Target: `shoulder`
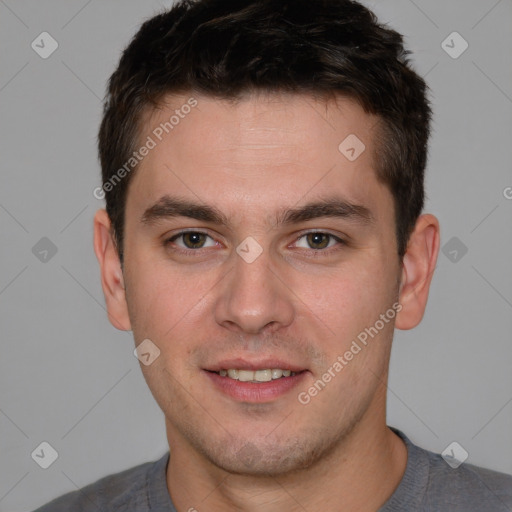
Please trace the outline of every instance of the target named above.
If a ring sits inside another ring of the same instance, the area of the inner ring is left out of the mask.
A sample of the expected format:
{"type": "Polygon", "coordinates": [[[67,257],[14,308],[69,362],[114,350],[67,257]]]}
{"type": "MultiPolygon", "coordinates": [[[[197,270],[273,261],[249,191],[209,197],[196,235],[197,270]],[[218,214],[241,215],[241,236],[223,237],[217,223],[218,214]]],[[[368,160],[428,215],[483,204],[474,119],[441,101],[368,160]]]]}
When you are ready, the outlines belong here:
{"type": "Polygon", "coordinates": [[[403,440],[407,447],[408,457],[406,470],[401,482],[388,503],[389,507],[382,510],[386,512],[401,510],[466,512],[487,510],[495,512],[512,512],[512,476],[473,465],[465,463],[460,464],[455,458],[445,460],[443,456],[424,449],[414,444],[401,432],[396,429],[391,429],[403,440]]]}
{"type": "Polygon", "coordinates": [[[452,506],[451,510],[479,510],[508,511],[512,510],[512,476],[473,465],[464,463],[456,468],[450,467],[442,456],[425,450],[429,461],[430,469],[426,495],[426,502],[431,503],[441,502],[447,506],[452,506]]]}
{"type": "Polygon", "coordinates": [[[133,510],[142,511],[147,510],[147,497],[148,475],[166,465],[168,453],[157,461],[144,463],[117,473],[106,476],[78,490],[68,493],[57,498],[34,511],[35,512],[74,512],[98,512],[98,510],[111,510],[128,511],[133,510]]]}

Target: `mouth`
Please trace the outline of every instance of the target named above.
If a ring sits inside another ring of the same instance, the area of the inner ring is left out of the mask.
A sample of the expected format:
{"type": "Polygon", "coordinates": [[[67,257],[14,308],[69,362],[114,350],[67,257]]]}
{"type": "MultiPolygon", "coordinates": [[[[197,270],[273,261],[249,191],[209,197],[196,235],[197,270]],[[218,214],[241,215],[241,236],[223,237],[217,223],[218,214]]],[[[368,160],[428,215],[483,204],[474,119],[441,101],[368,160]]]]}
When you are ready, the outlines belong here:
{"type": "Polygon", "coordinates": [[[297,375],[299,372],[295,372],[288,369],[261,369],[253,371],[254,370],[232,369],[223,369],[213,373],[215,373],[222,377],[223,377],[242,382],[251,382],[255,383],[264,382],[268,382],[297,375]]]}
{"type": "Polygon", "coordinates": [[[242,360],[233,360],[223,362],[212,368],[204,369],[204,372],[218,391],[236,401],[248,403],[259,403],[270,402],[284,396],[303,381],[309,371],[282,361],[270,360],[252,364],[242,360]]]}

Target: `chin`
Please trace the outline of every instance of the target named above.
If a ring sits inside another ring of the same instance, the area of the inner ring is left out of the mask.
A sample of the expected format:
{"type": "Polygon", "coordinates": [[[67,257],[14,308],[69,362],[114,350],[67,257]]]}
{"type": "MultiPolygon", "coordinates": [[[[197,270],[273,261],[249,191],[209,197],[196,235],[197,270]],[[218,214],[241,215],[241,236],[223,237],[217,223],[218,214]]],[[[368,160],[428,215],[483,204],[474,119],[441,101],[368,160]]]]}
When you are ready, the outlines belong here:
{"type": "Polygon", "coordinates": [[[244,442],[240,440],[236,444],[241,447],[235,450],[233,442],[228,450],[225,443],[219,450],[201,448],[203,455],[213,464],[223,470],[232,474],[251,476],[275,477],[307,469],[325,457],[333,448],[333,441],[326,439],[298,440],[288,439],[284,442],[268,442],[263,439],[261,442],[253,441],[244,442]]]}

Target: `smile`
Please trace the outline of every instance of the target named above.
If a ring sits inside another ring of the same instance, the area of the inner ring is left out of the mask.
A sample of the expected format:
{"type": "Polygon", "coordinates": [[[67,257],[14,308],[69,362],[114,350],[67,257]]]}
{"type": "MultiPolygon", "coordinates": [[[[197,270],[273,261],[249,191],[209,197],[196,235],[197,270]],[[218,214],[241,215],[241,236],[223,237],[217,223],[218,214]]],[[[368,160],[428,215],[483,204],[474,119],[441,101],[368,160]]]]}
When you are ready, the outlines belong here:
{"type": "Polygon", "coordinates": [[[296,375],[296,372],[286,369],[264,369],[252,371],[251,370],[233,369],[224,369],[214,373],[218,373],[222,377],[223,377],[244,382],[267,382],[296,375]]]}
{"type": "Polygon", "coordinates": [[[301,384],[310,372],[296,367],[293,371],[289,368],[264,368],[258,369],[258,365],[254,365],[252,369],[227,368],[203,370],[204,374],[214,384],[214,388],[237,402],[254,403],[268,403],[285,396],[301,384]]]}

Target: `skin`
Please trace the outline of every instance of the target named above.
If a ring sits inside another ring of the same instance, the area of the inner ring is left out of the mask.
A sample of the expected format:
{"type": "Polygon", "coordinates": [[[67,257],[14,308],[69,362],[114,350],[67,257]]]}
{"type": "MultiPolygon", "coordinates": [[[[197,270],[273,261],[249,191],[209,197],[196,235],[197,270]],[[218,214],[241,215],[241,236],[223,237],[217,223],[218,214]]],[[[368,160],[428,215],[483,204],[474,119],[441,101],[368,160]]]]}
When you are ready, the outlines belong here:
{"type": "MultiPolygon", "coordinates": [[[[140,163],[128,190],[125,221],[124,264],[121,268],[106,212],[99,209],[94,220],[94,244],[99,263],[109,318],[117,329],[132,330],[136,344],[149,337],[158,347],[161,355],[149,366],[140,364],[145,378],[166,419],[166,429],[171,456],[167,471],[168,490],[178,510],[239,511],[377,511],[393,493],[404,474],[407,456],[405,445],[386,425],[386,386],[393,329],[413,329],[422,320],[439,248],[439,221],[431,214],[420,215],[402,262],[398,260],[392,194],[375,176],[377,118],[366,113],[351,99],[323,100],[306,95],[258,94],[247,96],[236,104],[195,94],[198,104],[140,163]],[[296,388],[264,403],[234,400],[214,386],[204,369],[233,356],[251,360],[273,356],[307,370],[296,388]],[[282,226],[275,221],[278,213],[327,197],[341,198],[369,208],[374,220],[368,223],[352,218],[322,217],[282,226]],[[349,347],[358,334],[374,324],[397,301],[402,309],[306,406],[297,401],[298,392],[307,391],[349,347]],[[166,194],[217,208],[226,216],[227,226],[183,217],[160,218],[148,224],[140,221],[145,211],[166,194]],[[355,161],[349,161],[337,148],[349,134],[355,134],[367,147],[355,161]],[[263,253],[249,264],[235,250],[250,235],[260,244],[263,253]],[[183,228],[205,232],[202,249],[190,248],[191,238],[183,237],[164,243],[183,228]],[[345,239],[345,245],[330,237],[307,238],[310,231],[318,231],[345,239]]],[[[189,95],[168,97],[165,105],[145,117],[141,140],[189,99],[189,95]]]]}

